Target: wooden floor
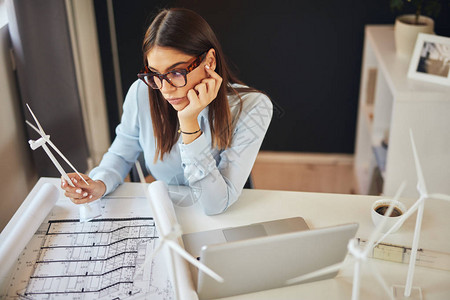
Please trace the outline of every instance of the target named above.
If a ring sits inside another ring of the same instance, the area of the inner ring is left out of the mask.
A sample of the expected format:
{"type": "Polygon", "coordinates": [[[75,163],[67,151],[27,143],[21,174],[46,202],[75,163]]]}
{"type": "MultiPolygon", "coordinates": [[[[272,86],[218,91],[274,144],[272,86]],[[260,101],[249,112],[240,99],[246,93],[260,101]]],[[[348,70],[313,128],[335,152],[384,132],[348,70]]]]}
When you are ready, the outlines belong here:
{"type": "Polygon", "coordinates": [[[355,190],[353,166],[353,155],[339,154],[294,153],[290,152],[273,152],[261,151],[256,160],[252,172],[253,183],[255,188],[260,189],[286,190],[293,191],[318,192],[335,193],[354,194],[355,190]]]}

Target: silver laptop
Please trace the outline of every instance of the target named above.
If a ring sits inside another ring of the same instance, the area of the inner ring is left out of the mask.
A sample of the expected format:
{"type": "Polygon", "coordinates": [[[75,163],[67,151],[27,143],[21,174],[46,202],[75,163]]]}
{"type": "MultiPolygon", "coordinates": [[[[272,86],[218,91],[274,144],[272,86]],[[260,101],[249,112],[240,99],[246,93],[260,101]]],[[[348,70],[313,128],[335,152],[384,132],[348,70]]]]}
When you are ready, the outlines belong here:
{"type": "MultiPolygon", "coordinates": [[[[208,299],[226,297],[280,287],[285,286],[287,280],[322,268],[343,261],[346,255],[348,242],[356,233],[358,224],[349,224],[332,227],[310,230],[302,218],[291,218],[237,227],[187,234],[183,235],[183,240],[186,250],[224,278],[224,282],[220,283],[195,268],[190,268],[197,286],[197,291],[200,299],[208,299]]],[[[311,281],[333,278],[337,272],[313,279],[311,281]]]]}

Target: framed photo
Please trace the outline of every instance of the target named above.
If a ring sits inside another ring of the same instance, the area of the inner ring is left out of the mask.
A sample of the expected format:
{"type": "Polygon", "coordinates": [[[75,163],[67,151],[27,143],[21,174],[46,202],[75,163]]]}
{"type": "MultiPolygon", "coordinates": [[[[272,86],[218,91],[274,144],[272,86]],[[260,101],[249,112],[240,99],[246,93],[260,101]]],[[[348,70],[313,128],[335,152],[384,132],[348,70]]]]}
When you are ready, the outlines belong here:
{"type": "Polygon", "coordinates": [[[419,33],[416,42],[413,54],[410,63],[408,73],[408,78],[426,81],[450,86],[450,38],[429,34],[419,33]]]}

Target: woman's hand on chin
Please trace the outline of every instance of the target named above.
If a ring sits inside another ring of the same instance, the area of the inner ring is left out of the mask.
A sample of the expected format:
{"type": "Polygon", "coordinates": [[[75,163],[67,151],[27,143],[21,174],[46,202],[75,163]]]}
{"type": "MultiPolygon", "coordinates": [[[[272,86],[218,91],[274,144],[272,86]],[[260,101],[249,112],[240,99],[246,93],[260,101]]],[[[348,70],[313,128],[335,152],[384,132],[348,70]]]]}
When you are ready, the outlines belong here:
{"type": "Polygon", "coordinates": [[[197,121],[197,118],[200,112],[207,106],[216,98],[222,82],[222,78],[214,71],[210,69],[207,64],[205,67],[206,72],[209,74],[209,77],[204,79],[197,85],[192,89],[188,91],[187,96],[189,103],[186,107],[179,111],[178,112],[178,117],[180,122],[180,126],[184,131],[183,123],[192,123],[194,120],[197,121]]]}

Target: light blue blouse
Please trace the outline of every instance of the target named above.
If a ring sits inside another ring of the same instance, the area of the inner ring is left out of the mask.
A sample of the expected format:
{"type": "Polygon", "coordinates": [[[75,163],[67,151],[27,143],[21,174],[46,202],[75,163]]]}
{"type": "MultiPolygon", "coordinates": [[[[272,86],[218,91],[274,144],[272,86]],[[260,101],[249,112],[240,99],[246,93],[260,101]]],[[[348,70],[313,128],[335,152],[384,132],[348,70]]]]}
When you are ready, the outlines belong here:
{"type": "Polygon", "coordinates": [[[234,95],[228,97],[232,117],[235,124],[231,146],[223,151],[211,146],[211,135],[207,107],[198,115],[198,121],[203,134],[190,144],[183,144],[181,137],[169,153],[164,154],[163,159],[153,163],[156,147],[151,118],[147,86],[138,79],[130,88],[125,99],[121,123],[117,126],[115,139],[99,165],[90,172],[89,176],[95,180],[102,180],[106,186],[106,194],[112,192],[124,180],[140,153],[143,152],[147,168],[155,179],[164,181],[167,185],[188,186],[193,200],[200,202],[206,214],[210,215],[222,213],[237,200],[250,173],[271,119],[273,110],[271,101],[266,95],[254,92],[240,94],[243,101],[242,111],[239,116],[239,98],[234,95]]]}

